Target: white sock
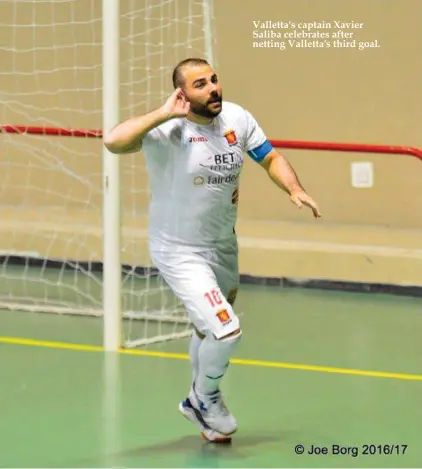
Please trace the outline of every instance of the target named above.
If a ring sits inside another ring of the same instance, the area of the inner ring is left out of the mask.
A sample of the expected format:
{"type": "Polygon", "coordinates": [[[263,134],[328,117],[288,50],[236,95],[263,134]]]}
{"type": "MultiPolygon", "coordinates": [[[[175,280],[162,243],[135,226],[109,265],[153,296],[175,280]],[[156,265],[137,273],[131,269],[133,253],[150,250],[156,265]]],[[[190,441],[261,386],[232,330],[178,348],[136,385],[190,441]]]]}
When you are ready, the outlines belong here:
{"type": "Polygon", "coordinates": [[[212,394],[219,390],[219,386],[229,364],[229,361],[233,354],[241,337],[241,333],[226,339],[217,340],[212,334],[203,339],[199,349],[198,357],[199,365],[197,377],[195,383],[195,389],[198,395],[201,396],[212,394]]]}
{"type": "Polygon", "coordinates": [[[194,331],[191,338],[189,349],[189,353],[192,371],[192,383],[196,380],[198,373],[199,363],[199,359],[198,354],[199,348],[202,342],[202,338],[201,340],[195,331],[194,331]]]}

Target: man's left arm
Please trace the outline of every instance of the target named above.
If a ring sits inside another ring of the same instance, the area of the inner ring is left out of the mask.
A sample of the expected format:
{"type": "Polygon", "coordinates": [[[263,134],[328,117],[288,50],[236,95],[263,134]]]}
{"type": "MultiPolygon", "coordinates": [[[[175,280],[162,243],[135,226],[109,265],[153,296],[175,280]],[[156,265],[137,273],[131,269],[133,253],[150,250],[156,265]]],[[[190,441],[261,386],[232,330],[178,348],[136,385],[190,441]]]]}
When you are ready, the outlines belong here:
{"type": "Polygon", "coordinates": [[[290,201],[300,208],[304,205],[310,207],[312,210],[315,218],[320,218],[321,214],[317,204],[306,192],[299,180],[294,170],[285,157],[273,148],[269,152],[259,163],[267,172],[272,181],[279,187],[290,195],[290,201]]]}
{"type": "Polygon", "coordinates": [[[300,183],[294,170],[285,157],[274,149],[272,145],[267,139],[264,132],[251,114],[245,110],[245,144],[244,149],[251,158],[265,169],[274,183],[290,195],[290,199],[297,207],[301,208],[305,205],[311,208],[316,219],[320,218],[321,214],[318,206],[314,200],[308,195],[300,183]]]}

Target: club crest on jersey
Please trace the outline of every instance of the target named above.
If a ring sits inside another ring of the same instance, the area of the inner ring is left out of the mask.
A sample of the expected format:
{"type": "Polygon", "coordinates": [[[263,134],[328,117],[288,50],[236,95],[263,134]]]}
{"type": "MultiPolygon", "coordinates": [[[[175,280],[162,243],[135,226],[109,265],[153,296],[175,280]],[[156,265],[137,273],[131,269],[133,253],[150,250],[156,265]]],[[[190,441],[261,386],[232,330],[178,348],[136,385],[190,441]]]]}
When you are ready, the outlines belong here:
{"type": "Polygon", "coordinates": [[[239,142],[238,141],[236,134],[234,130],[228,130],[224,135],[227,141],[230,146],[235,145],[239,142]]]}

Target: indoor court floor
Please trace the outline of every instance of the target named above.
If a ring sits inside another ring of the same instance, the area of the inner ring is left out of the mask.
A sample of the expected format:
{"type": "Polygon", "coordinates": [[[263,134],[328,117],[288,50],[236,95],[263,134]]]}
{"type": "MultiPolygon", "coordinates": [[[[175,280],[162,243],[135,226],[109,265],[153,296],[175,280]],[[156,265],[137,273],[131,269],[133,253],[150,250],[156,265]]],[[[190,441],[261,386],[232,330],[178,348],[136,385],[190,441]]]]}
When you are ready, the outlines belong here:
{"type": "Polygon", "coordinates": [[[420,299],[376,294],[348,293],[247,285],[241,288],[237,304],[244,332],[243,340],[223,382],[227,404],[238,419],[239,429],[230,446],[220,446],[203,442],[196,429],[179,415],[177,407],[189,388],[190,369],[186,354],[188,343],[187,339],[111,354],[101,352],[101,319],[5,311],[0,311],[0,366],[1,372],[0,467],[244,467],[422,467],[422,365],[422,305],[420,299]],[[352,448],[347,455],[332,455],[332,444],[352,448]],[[327,448],[328,454],[306,455],[312,445],[327,448]],[[306,454],[295,454],[301,450],[301,444],[306,454]]]}

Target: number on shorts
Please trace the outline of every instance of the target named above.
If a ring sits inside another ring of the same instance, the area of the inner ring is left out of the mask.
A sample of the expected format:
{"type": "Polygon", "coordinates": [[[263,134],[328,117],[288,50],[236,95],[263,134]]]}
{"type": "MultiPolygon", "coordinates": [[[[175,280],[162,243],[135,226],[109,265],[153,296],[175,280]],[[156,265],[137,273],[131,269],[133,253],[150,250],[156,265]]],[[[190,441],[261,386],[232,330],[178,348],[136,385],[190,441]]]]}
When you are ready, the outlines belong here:
{"type": "Polygon", "coordinates": [[[204,295],[207,300],[208,300],[212,307],[214,307],[218,305],[221,305],[223,302],[221,298],[220,293],[216,290],[211,290],[211,292],[208,292],[204,295]]]}

